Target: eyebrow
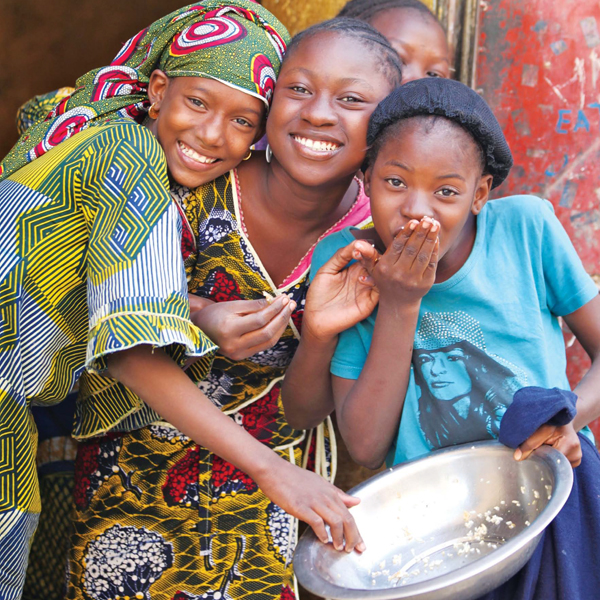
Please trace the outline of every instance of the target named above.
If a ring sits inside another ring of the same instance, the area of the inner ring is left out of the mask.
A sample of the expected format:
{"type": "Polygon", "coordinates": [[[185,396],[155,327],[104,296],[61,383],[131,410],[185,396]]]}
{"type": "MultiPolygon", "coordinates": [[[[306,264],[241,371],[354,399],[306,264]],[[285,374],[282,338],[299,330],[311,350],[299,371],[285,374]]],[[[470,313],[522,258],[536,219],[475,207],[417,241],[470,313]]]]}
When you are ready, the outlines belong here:
{"type": "MultiPolygon", "coordinates": [[[[355,84],[359,84],[369,88],[369,89],[373,89],[367,80],[357,78],[349,77],[338,80],[340,84],[347,85],[355,84]]],[[[291,69],[290,68],[289,72],[301,72],[307,75],[314,75],[314,71],[301,67],[295,67],[291,69]]]]}
{"type": "MultiPolygon", "coordinates": [[[[197,92],[201,92],[209,97],[214,97],[214,93],[198,84],[193,86],[193,91],[197,92]]],[[[261,112],[245,105],[239,112],[251,113],[255,115],[260,118],[262,116],[261,112]]]]}
{"type": "Polygon", "coordinates": [[[451,174],[446,174],[437,176],[436,179],[440,180],[443,179],[452,179],[454,178],[459,179],[466,182],[466,179],[461,175],[457,173],[449,173],[451,174]]]}
{"type": "Polygon", "coordinates": [[[393,165],[391,166],[396,166],[405,170],[409,172],[413,172],[414,170],[415,169],[409,167],[406,165],[393,159],[388,161],[384,164],[384,166],[393,165]]]}

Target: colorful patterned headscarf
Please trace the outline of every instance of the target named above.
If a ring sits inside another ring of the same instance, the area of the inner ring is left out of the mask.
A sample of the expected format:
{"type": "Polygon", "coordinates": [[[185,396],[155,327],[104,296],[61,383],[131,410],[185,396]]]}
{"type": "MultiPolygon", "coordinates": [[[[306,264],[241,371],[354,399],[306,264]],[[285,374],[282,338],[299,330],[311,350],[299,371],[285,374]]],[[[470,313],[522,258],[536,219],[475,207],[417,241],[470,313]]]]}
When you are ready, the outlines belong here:
{"type": "Polygon", "coordinates": [[[175,11],[143,30],[126,42],[110,65],[88,72],[77,81],[75,92],[61,100],[45,119],[27,130],[0,165],[0,181],[78,132],[94,124],[121,117],[129,117],[141,122],[149,109],[147,88],[150,76],[155,69],[160,69],[170,76],[197,76],[210,78],[261,99],[269,107],[272,98],[273,90],[289,37],[286,29],[272,14],[252,0],[204,0],[175,11]]]}

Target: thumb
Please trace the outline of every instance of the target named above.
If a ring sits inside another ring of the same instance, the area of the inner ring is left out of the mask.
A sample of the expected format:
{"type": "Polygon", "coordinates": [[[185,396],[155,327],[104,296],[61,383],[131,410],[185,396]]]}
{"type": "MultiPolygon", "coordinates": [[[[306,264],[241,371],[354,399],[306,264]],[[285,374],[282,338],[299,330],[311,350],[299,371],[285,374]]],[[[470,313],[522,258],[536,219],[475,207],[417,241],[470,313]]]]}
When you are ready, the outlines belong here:
{"type": "Polygon", "coordinates": [[[361,502],[360,498],[355,497],[348,494],[336,488],[338,495],[344,504],[349,508],[357,505],[361,502]]]}
{"type": "Polygon", "coordinates": [[[355,248],[357,245],[369,247],[371,246],[365,242],[354,241],[347,245],[337,250],[334,254],[319,270],[320,273],[332,274],[336,274],[344,269],[352,260],[356,260],[355,248]]]}

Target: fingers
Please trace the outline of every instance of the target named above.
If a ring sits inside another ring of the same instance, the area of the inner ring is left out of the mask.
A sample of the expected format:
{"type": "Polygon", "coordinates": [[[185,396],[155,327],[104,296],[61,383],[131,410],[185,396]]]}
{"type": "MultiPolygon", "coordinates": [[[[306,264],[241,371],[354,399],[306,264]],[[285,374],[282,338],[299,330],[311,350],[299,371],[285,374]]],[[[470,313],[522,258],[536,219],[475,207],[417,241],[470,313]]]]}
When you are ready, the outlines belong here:
{"type": "MultiPolygon", "coordinates": [[[[403,266],[407,269],[414,269],[417,273],[422,274],[427,268],[435,246],[435,242],[439,233],[439,224],[433,219],[429,217],[424,217],[416,226],[412,232],[409,239],[405,242],[404,247],[400,255],[396,261],[399,266],[403,266]]],[[[415,221],[410,221],[409,226],[413,225],[415,221]]]]}
{"type": "Polygon", "coordinates": [[[394,238],[391,245],[386,252],[386,256],[389,252],[394,262],[397,262],[404,251],[407,244],[413,233],[420,223],[416,220],[411,220],[406,226],[402,228],[398,234],[394,238]]]}
{"type": "Polygon", "coordinates": [[[358,240],[353,242],[342,248],[338,249],[335,253],[319,270],[320,273],[335,274],[343,270],[353,260],[358,259],[363,252],[368,255],[370,250],[377,253],[375,249],[367,242],[358,240]]]}
{"type": "Polygon", "coordinates": [[[262,327],[244,334],[241,339],[242,343],[248,349],[247,357],[272,347],[276,343],[287,328],[291,316],[296,307],[295,301],[289,301],[279,313],[275,317],[262,327]]]}
{"type": "MultiPolygon", "coordinates": [[[[381,256],[375,248],[366,242],[358,241],[354,243],[353,256],[367,272],[367,276],[371,274],[377,263],[380,260],[381,256]]],[[[359,279],[363,283],[368,283],[369,277],[359,279]]]]}
{"type": "MultiPolygon", "coordinates": [[[[326,504],[322,504],[316,509],[319,515],[329,528],[332,542],[337,551],[344,550],[349,553],[356,549],[359,552],[363,552],[366,548],[354,519],[348,510],[340,495],[332,501],[327,499],[326,504]]],[[[355,499],[352,499],[352,504],[356,504],[355,499]]],[[[336,489],[339,494],[344,493],[336,489]]],[[[346,498],[350,497],[344,494],[346,498]]]]}
{"type": "Polygon", "coordinates": [[[514,455],[515,460],[524,460],[529,457],[534,450],[545,444],[547,440],[551,440],[554,433],[555,433],[556,427],[549,425],[543,425],[537,430],[522,444],[515,450],[514,455]]]}

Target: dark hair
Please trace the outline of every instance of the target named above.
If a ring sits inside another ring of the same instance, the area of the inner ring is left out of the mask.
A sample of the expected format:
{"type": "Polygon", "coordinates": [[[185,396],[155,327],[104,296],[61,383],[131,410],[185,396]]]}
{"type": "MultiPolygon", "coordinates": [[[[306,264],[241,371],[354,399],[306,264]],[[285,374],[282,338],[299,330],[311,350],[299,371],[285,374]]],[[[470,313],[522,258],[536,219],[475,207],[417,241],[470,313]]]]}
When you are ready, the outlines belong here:
{"type": "Polygon", "coordinates": [[[468,132],[482,149],[485,162],[485,172],[493,176],[492,187],[496,187],[502,183],[508,175],[513,163],[511,152],[498,121],[485,101],[472,89],[457,81],[440,78],[425,78],[412,81],[396,89],[381,102],[370,117],[367,138],[369,149],[363,168],[367,167],[375,161],[382,144],[395,129],[395,125],[412,117],[437,115],[454,122],[468,132]]]}
{"type": "Polygon", "coordinates": [[[458,443],[464,443],[498,436],[500,418],[496,416],[496,409],[505,404],[507,399],[511,399],[519,386],[514,372],[508,367],[498,362],[470,342],[463,340],[444,347],[432,349],[415,349],[413,357],[415,383],[420,389],[421,393],[418,401],[419,409],[419,424],[429,444],[435,449],[458,443]],[[423,354],[440,353],[447,353],[456,348],[461,349],[465,355],[465,364],[472,363],[467,370],[471,384],[468,423],[463,419],[459,419],[453,401],[438,400],[433,396],[418,360],[423,354]]]}
{"type": "Polygon", "coordinates": [[[337,17],[332,19],[318,23],[296,34],[288,45],[284,61],[290,57],[301,42],[320,33],[329,32],[337,33],[341,35],[356,38],[369,48],[376,51],[381,60],[381,65],[386,77],[393,86],[400,85],[402,74],[402,64],[399,56],[387,39],[368,23],[354,18],[337,17]]]}
{"type": "Polygon", "coordinates": [[[350,0],[339,12],[338,17],[347,17],[359,19],[370,23],[373,18],[381,12],[394,9],[412,9],[419,12],[423,15],[431,18],[439,23],[439,21],[435,15],[424,3],[419,0],[350,0]]]}

